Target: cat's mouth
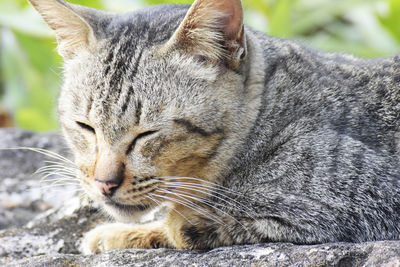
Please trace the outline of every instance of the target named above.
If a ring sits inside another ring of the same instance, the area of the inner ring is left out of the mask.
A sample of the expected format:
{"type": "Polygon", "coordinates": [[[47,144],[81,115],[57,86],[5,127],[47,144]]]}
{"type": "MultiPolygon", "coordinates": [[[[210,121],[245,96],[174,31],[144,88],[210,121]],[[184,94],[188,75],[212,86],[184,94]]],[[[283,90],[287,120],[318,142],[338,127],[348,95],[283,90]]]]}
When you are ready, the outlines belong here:
{"type": "Polygon", "coordinates": [[[133,205],[123,204],[115,201],[111,199],[107,199],[105,202],[105,204],[114,208],[127,212],[133,212],[144,211],[150,208],[152,207],[148,204],[141,204],[133,205]]]}

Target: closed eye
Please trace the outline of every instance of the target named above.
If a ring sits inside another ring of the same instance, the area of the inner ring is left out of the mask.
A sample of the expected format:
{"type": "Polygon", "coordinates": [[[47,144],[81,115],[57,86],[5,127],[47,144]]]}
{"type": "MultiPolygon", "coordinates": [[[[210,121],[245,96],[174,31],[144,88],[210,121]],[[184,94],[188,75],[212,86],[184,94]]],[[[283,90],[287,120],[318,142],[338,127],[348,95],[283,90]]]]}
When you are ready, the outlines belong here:
{"type": "Polygon", "coordinates": [[[134,148],[138,140],[145,137],[155,133],[157,132],[155,129],[154,131],[150,131],[144,132],[136,136],[132,142],[129,146],[126,152],[126,154],[129,154],[134,148]]]}
{"type": "Polygon", "coordinates": [[[84,123],[77,121],[75,122],[83,129],[90,132],[95,134],[95,129],[92,127],[84,123]]]}

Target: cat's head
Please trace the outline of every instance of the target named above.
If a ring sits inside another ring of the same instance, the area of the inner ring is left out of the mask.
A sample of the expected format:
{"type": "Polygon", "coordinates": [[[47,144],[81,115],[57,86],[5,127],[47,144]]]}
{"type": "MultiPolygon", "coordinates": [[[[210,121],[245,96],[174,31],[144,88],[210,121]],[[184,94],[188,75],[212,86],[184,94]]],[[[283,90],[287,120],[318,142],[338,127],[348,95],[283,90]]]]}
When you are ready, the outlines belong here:
{"type": "Polygon", "coordinates": [[[247,110],[257,106],[256,93],[247,87],[248,78],[244,64],[247,58],[246,37],[244,32],[242,7],[239,0],[197,0],[191,7],[166,5],[154,7],[123,15],[112,14],[67,3],[61,0],[29,0],[56,33],[60,53],[64,59],[64,81],[59,99],[59,115],[63,133],[73,152],[83,186],[91,197],[102,202],[114,216],[130,218],[132,213],[138,213],[165,201],[185,204],[183,193],[196,197],[207,192],[206,181],[215,182],[227,168],[227,164],[247,133],[250,123],[254,120],[247,110]]]}

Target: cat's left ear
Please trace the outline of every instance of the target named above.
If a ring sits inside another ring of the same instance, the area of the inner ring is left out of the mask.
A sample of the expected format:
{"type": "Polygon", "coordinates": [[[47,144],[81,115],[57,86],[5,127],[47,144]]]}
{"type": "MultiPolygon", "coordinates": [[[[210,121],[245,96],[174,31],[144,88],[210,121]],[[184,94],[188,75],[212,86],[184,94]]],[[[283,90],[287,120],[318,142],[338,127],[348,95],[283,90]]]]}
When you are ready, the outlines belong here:
{"type": "Polygon", "coordinates": [[[238,68],[246,53],[246,44],[243,21],[243,12],[242,5],[240,0],[196,0],[191,6],[184,19],[172,37],[167,44],[167,46],[172,46],[182,50],[190,54],[202,56],[212,60],[223,60],[229,67],[238,68]]]}
{"type": "Polygon", "coordinates": [[[96,38],[93,30],[87,18],[96,18],[98,11],[93,9],[87,8],[81,6],[68,3],[62,0],[28,0],[31,4],[41,15],[47,23],[55,32],[58,44],[58,50],[60,55],[65,59],[70,59],[80,51],[84,49],[89,50],[93,47],[96,42],[96,38]]]}

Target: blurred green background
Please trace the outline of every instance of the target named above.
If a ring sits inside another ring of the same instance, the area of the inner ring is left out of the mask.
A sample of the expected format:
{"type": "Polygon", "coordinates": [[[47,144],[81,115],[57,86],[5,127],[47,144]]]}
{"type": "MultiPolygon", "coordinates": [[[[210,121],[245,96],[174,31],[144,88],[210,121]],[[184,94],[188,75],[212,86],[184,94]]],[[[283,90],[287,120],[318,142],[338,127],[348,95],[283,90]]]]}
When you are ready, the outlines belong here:
{"type": "MultiPolygon", "coordinates": [[[[293,38],[300,40],[304,43],[321,50],[346,52],[362,57],[371,58],[391,55],[400,52],[400,0],[244,0],[246,23],[254,28],[274,36],[293,38]]],[[[0,125],[18,127],[38,131],[56,130],[58,126],[55,105],[62,74],[62,62],[56,51],[56,42],[52,33],[33,9],[28,5],[27,0],[0,0],[0,125]]],[[[140,8],[150,5],[164,3],[190,4],[193,0],[70,0],[72,2],[97,8],[117,12],[123,12],[140,8]]]]}

